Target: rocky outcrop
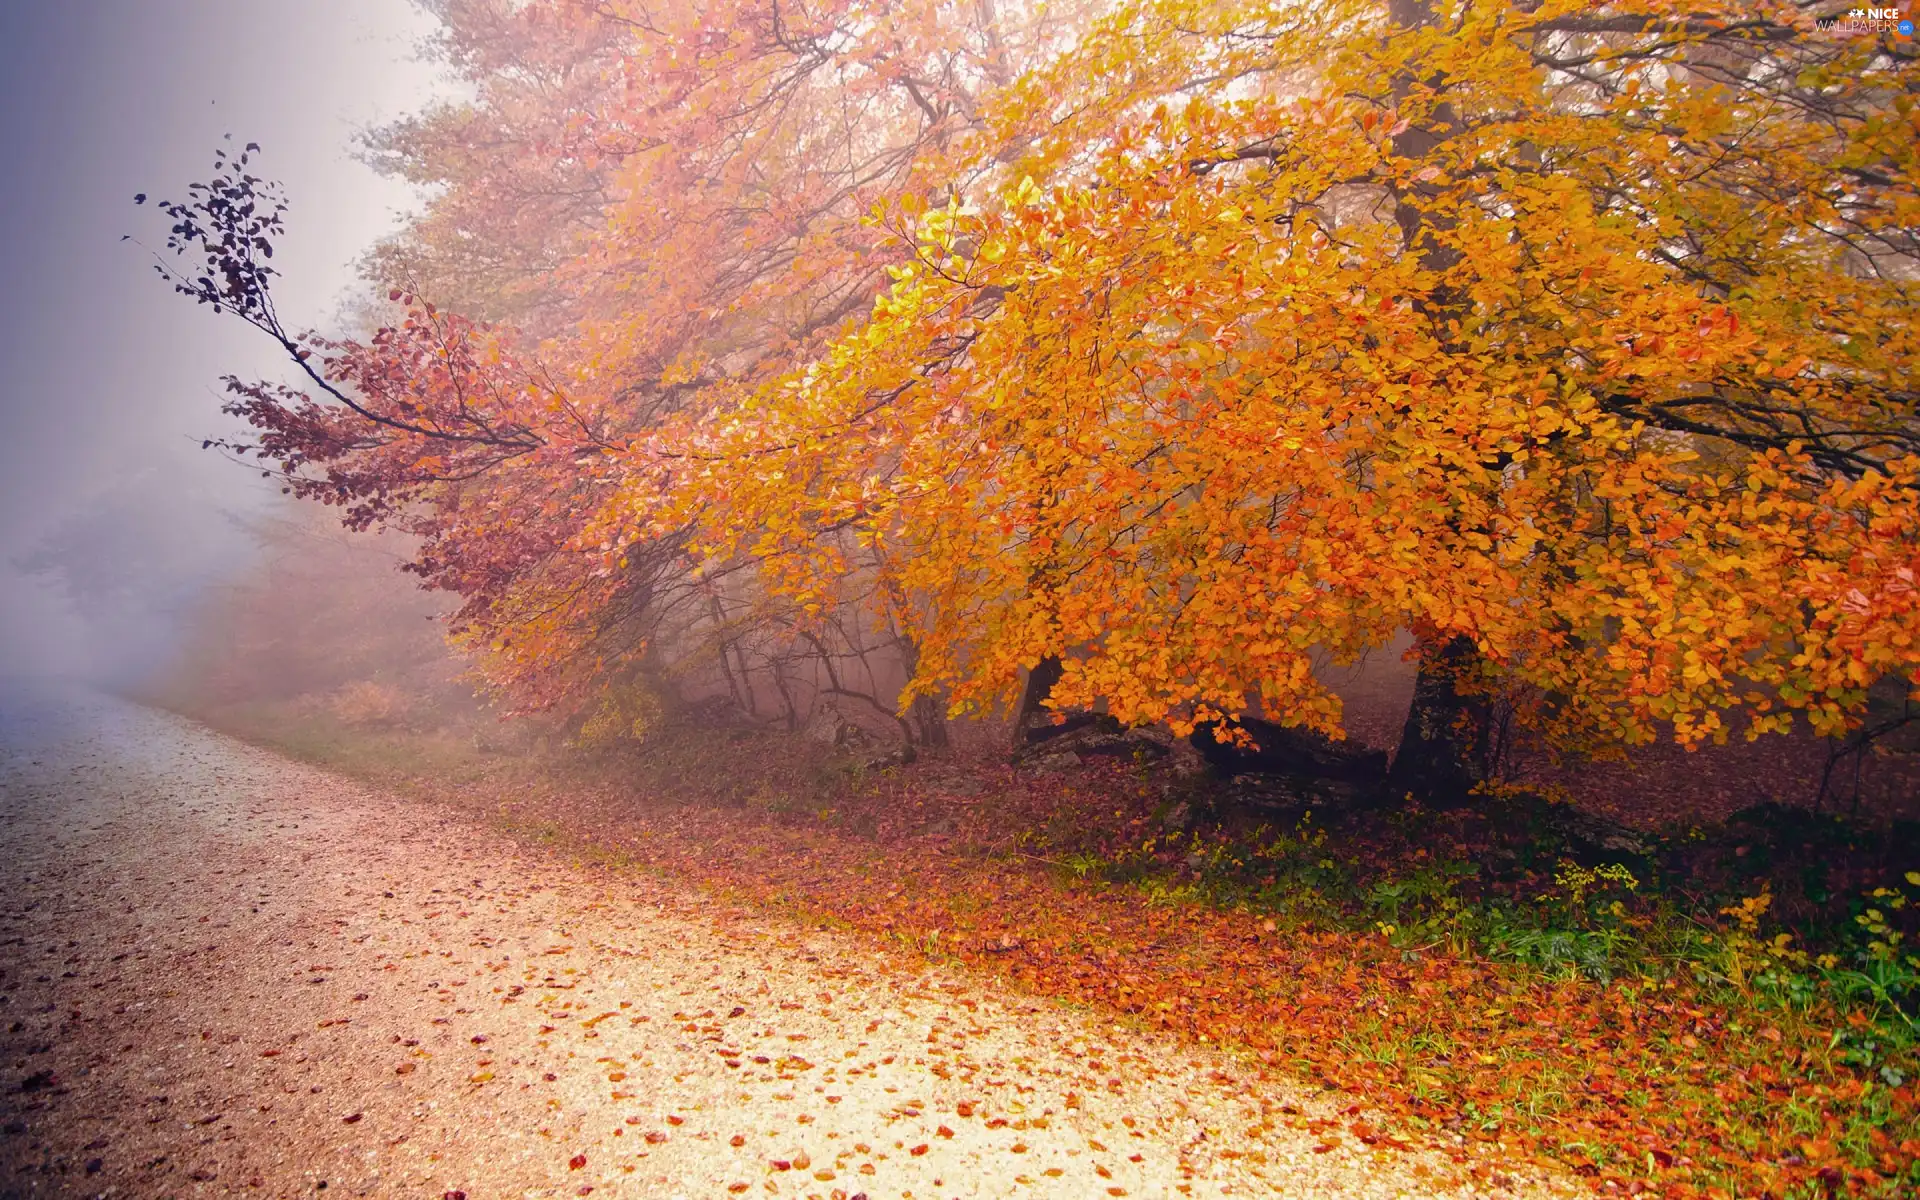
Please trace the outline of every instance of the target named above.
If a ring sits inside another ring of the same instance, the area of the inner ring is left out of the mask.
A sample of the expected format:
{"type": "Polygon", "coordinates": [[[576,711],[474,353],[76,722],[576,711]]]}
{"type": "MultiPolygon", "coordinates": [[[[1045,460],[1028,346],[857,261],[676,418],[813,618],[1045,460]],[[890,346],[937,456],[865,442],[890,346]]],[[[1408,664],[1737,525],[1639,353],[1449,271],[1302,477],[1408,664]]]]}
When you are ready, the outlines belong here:
{"type": "Polygon", "coordinates": [[[1235,723],[1252,739],[1252,746],[1233,745],[1217,723],[1202,723],[1191,736],[1190,742],[1220,776],[1230,778],[1242,775],[1276,775],[1365,785],[1378,783],[1385,778],[1387,763],[1386,753],[1351,742],[1337,742],[1311,730],[1274,724],[1257,718],[1243,717],[1235,723]]]}
{"type": "Polygon", "coordinates": [[[1079,713],[1070,715],[1056,723],[1028,727],[1014,756],[1016,764],[1040,770],[1065,770],[1099,757],[1155,761],[1169,756],[1172,738],[1146,729],[1125,729],[1112,718],[1101,714],[1079,713]]]}

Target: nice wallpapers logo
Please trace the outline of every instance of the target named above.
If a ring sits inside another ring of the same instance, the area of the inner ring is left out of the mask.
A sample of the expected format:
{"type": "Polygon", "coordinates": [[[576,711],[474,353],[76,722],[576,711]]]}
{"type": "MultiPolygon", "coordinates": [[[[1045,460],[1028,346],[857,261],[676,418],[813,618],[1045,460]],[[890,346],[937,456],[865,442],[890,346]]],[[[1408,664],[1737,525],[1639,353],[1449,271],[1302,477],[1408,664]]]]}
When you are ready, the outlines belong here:
{"type": "Polygon", "coordinates": [[[1838,14],[1816,18],[1816,25],[1823,31],[1846,34],[1890,34],[1901,39],[1911,39],[1915,32],[1915,21],[1896,8],[1855,8],[1843,15],[1838,14]]]}

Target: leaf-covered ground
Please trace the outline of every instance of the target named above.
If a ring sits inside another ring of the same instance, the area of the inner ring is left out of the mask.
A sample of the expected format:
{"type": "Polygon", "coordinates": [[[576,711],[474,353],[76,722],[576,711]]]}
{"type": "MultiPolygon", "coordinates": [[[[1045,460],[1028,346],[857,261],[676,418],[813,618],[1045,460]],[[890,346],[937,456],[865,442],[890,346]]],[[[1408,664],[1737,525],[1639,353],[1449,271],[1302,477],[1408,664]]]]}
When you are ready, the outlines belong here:
{"type": "MultiPolygon", "coordinates": [[[[311,739],[301,749],[454,801],[482,805],[510,826],[619,862],[647,864],[757,905],[774,905],[898,943],[930,958],[984,969],[1033,994],[1067,998],[1200,1044],[1228,1046],[1279,1079],[1305,1079],[1364,1097],[1385,1119],[1325,1128],[1330,1142],[1387,1145],[1424,1135],[1454,1138],[1460,1166],[1490,1179],[1494,1161],[1573,1170],[1602,1192],[1717,1195],[1910,1195],[1920,1154],[1920,1110],[1910,1069],[1863,1069],[1855,1049],[1873,1042],[1865,1019],[1818,1001],[1787,1009],[1737,1004],[1678,970],[1661,977],[1567,978],[1398,935],[1212,903],[1162,873],[1111,883],[1118,847],[1164,865],[1177,838],[1162,826],[1167,798],[1127,766],[1062,773],[1018,772],[981,756],[823,782],[821,761],[779,740],[717,734],[691,750],[661,747],[630,761],[570,769],[539,761],[430,756],[423,739],[393,738],[383,755],[311,739]],[[1060,846],[1102,848],[1103,853],[1063,857],[1060,846]]],[[[1498,854],[1465,825],[1450,836],[1423,829],[1421,845],[1399,845],[1400,865],[1498,854]]]]}
{"type": "MultiPolygon", "coordinates": [[[[1396,1139],[1383,1116],[1346,1095],[1281,1080],[1217,1050],[1117,1021],[1101,1006],[1060,1006],[982,973],[934,963],[628,866],[606,866],[475,821],[473,811],[367,788],[164,716],[112,703],[0,713],[0,1195],[92,1195],[812,1197],[1377,1196],[1486,1195],[1497,1174],[1497,1194],[1567,1194],[1526,1161],[1465,1154],[1455,1138],[1396,1139]]],[[[715,863],[750,826],[734,825],[713,848],[715,863]]],[[[823,857],[817,882],[838,880],[844,865],[823,857]]]]}

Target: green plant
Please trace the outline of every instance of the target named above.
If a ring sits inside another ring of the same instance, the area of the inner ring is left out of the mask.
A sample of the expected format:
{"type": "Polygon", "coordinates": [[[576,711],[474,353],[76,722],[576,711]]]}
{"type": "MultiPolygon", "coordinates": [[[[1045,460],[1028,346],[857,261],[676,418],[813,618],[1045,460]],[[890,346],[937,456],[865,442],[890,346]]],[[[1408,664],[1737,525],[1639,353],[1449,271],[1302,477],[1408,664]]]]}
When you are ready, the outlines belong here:
{"type": "Polygon", "coordinates": [[[1525,963],[1549,974],[1576,974],[1599,981],[1609,981],[1614,975],[1617,951],[1628,936],[1614,928],[1585,929],[1515,926],[1496,918],[1486,935],[1486,943],[1491,955],[1525,963]]]}
{"type": "Polygon", "coordinates": [[[1085,851],[1076,851],[1062,860],[1062,865],[1075,879],[1084,880],[1102,868],[1106,862],[1099,855],[1085,851]]]}

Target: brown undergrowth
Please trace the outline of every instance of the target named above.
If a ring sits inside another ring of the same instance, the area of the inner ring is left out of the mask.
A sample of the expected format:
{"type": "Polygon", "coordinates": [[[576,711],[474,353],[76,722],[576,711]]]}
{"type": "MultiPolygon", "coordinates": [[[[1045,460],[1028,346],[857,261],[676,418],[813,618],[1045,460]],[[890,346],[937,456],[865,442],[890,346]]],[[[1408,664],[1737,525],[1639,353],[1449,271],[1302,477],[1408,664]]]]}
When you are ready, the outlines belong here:
{"type": "Polygon", "coordinates": [[[215,714],[229,731],[381,783],[476,808],[520,835],[563,840],[588,855],[669,872],[731,899],[774,906],[1006,976],[1034,992],[1109,1009],[1141,1024],[1227,1047],[1272,1069],[1352,1092],[1393,1117],[1391,1128],[1354,1123],[1325,1135],[1391,1145],[1404,1136],[1435,1135],[1474,1165],[1520,1156],[1574,1170],[1603,1192],[1704,1196],[1910,1195],[1920,1181],[1920,1101],[1906,1052],[1877,1051],[1874,1019],[1819,992],[1784,1000],[1765,986],[1788,943],[1759,937],[1758,903],[1683,945],[1652,938],[1662,910],[1644,893],[1607,901],[1607,877],[1569,864],[1513,862],[1511,850],[1482,843],[1471,815],[1386,835],[1397,874],[1383,871],[1336,821],[1196,834],[1168,818],[1187,802],[1180,785],[1136,763],[1049,774],[1017,771],[979,752],[898,769],[864,770],[824,749],[746,730],[673,738],[620,757],[494,756],[457,737],[348,729],[257,709],[215,714]],[[1562,964],[1496,960],[1485,932],[1530,881],[1586,901],[1599,918],[1567,933],[1601,941],[1638,932],[1647,949],[1591,971],[1575,953],[1562,964]],[[1397,890],[1424,878],[1426,902],[1402,910],[1397,890]]]}

